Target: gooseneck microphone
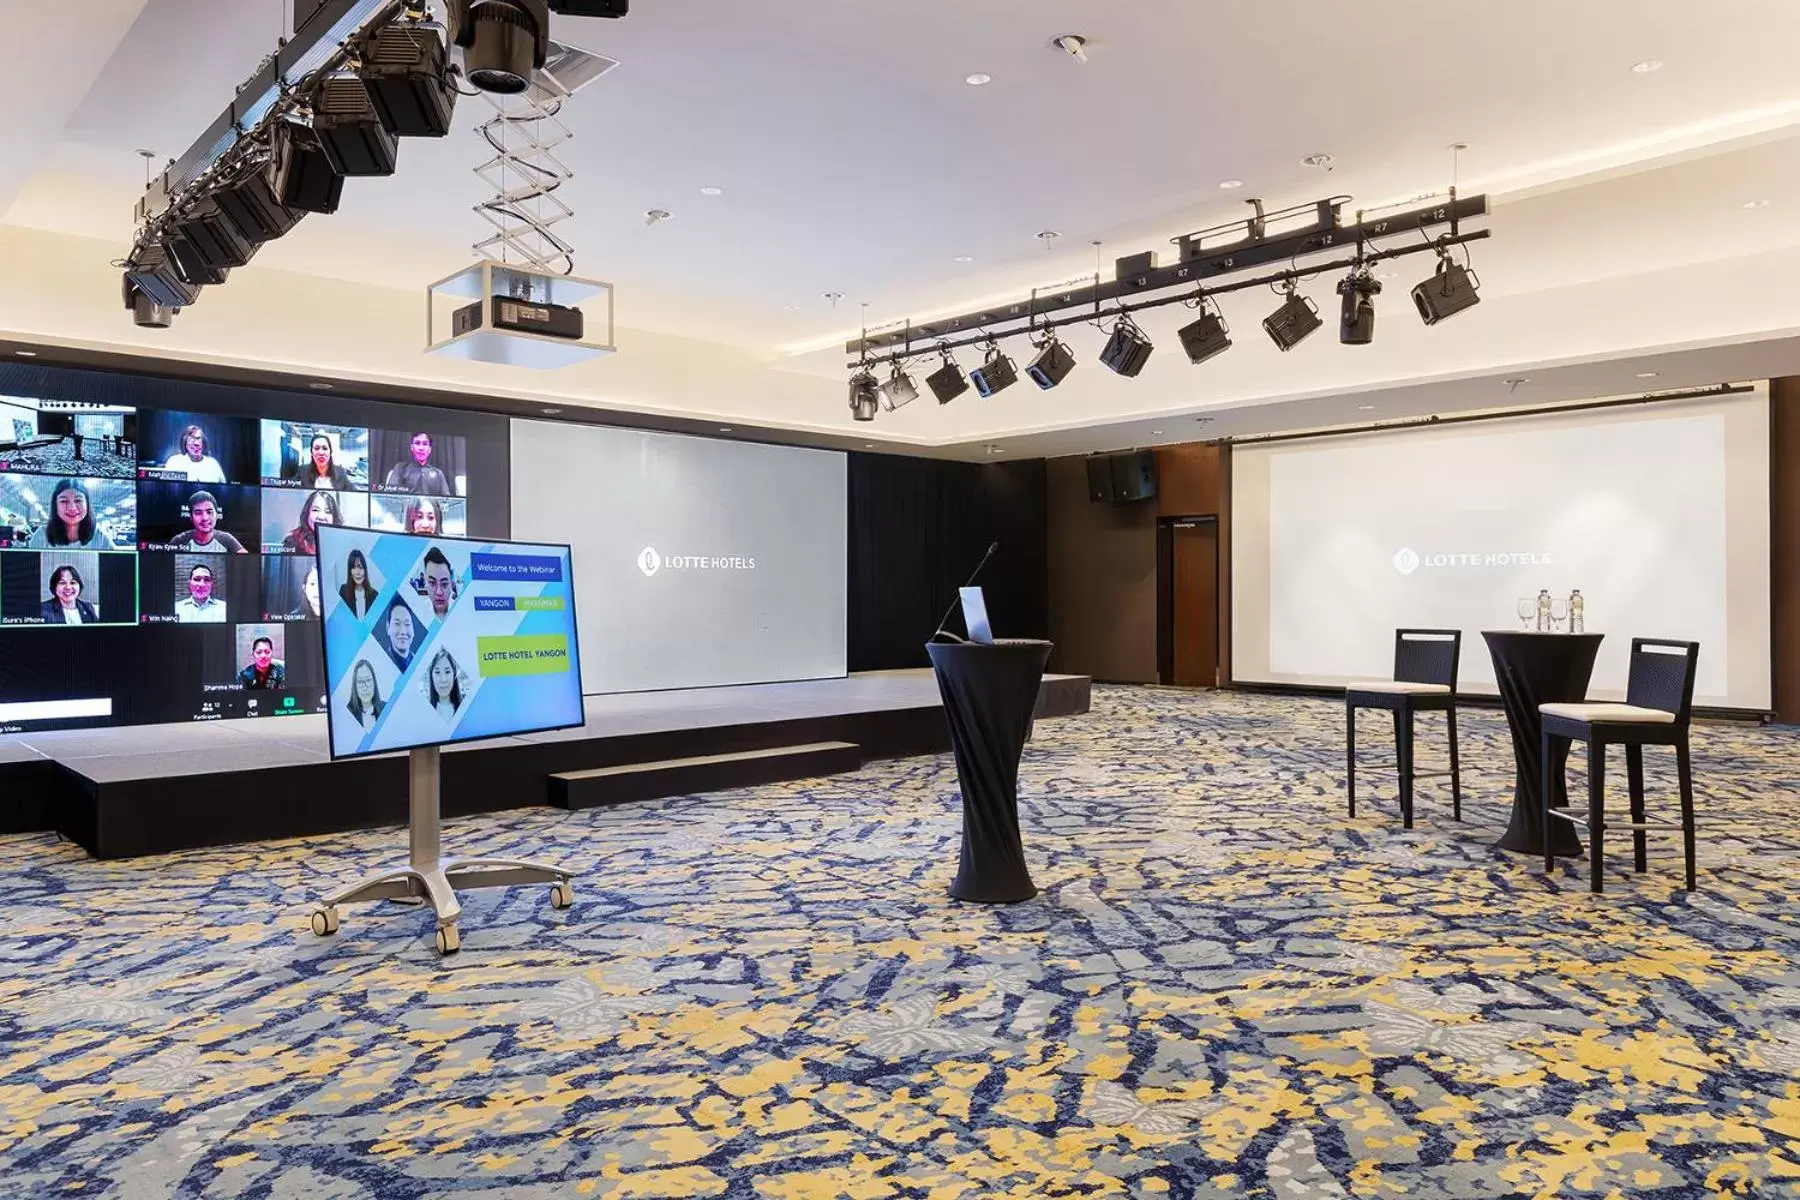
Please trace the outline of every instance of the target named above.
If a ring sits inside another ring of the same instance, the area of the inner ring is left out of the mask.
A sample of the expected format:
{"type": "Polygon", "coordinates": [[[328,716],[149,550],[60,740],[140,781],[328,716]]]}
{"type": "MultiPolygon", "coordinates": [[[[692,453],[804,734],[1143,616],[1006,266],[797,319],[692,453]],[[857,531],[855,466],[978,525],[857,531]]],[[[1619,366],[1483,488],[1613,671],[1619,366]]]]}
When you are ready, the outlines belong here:
{"type": "MultiPolygon", "coordinates": [[[[934,633],[928,638],[928,642],[934,642],[943,639],[962,644],[967,640],[949,631],[945,627],[960,601],[960,588],[958,594],[945,611],[934,633]]],[[[971,586],[997,550],[999,545],[998,541],[994,541],[989,546],[975,569],[968,578],[963,587],[971,586]]]]}

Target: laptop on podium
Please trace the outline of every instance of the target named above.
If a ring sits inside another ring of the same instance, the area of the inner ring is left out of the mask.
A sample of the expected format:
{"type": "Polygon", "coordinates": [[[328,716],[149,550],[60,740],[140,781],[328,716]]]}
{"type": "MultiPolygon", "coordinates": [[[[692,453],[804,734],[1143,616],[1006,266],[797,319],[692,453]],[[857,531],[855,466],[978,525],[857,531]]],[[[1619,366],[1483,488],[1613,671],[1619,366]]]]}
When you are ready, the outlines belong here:
{"type": "Polygon", "coordinates": [[[986,607],[983,588],[976,586],[959,588],[960,600],[969,640],[974,643],[992,645],[994,640],[986,607]]]}

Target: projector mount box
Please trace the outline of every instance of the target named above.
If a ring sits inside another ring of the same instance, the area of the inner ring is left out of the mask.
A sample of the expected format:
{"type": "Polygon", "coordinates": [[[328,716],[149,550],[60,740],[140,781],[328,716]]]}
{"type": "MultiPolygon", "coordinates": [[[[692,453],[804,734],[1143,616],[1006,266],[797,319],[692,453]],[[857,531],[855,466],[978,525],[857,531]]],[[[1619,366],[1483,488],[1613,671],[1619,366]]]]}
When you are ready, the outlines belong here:
{"type": "Polygon", "coordinates": [[[613,287],[608,283],[484,260],[430,286],[427,295],[427,352],[451,358],[541,369],[556,369],[615,353],[613,287]]]}

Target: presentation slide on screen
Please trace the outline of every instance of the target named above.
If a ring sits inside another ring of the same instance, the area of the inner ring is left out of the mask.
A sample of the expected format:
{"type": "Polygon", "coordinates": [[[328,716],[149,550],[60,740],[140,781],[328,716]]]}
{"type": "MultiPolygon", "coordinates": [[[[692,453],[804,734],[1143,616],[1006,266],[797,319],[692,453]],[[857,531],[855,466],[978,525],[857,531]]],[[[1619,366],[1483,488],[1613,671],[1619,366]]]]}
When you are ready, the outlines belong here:
{"type": "Polygon", "coordinates": [[[1235,447],[1233,453],[1233,675],[1238,681],[1334,685],[1392,675],[1394,630],[1399,627],[1461,628],[1463,689],[1493,693],[1496,674],[1481,631],[1525,628],[1518,607],[1544,589],[1560,601],[1581,590],[1587,632],[1605,634],[1589,694],[1596,699],[1622,699],[1634,635],[1699,641],[1696,704],[1757,710],[1769,708],[1771,687],[1769,414],[1766,388],[1739,395],[1235,447]]]}
{"type": "Polygon", "coordinates": [[[327,527],[320,530],[317,570],[325,591],[324,640],[332,754],[339,758],[579,725],[584,720],[571,554],[567,546],[464,540],[327,527]]]}
{"type": "Polygon", "coordinates": [[[840,677],[847,669],[847,485],[845,456],[833,452],[607,428],[515,420],[512,431],[514,536],[573,545],[583,622],[590,634],[590,651],[583,662],[583,686],[591,694],[840,677]]]}

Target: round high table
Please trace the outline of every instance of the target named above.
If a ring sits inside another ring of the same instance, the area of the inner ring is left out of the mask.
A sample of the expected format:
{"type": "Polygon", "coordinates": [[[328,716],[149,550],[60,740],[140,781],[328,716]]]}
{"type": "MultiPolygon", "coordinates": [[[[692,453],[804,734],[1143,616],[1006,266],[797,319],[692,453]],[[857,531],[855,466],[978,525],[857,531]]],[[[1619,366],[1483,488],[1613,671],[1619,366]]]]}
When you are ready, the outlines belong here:
{"type": "Polygon", "coordinates": [[[988,903],[1017,903],[1038,895],[1024,859],[1017,813],[1017,772],[1052,643],[1032,640],[1004,640],[993,643],[931,643],[927,645],[948,719],[962,797],[963,823],[959,869],[949,893],[956,899],[988,903]]]}
{"type": "MultiPolygon", "coordinates": [[[[1540,797],[1542,723],[1538,705],[1549,703],[1576,703],[1584,701],[1603,634],[1564,634],[1523,631],[1483,631],[1492,657],[1502,703],[1513,740],[1516,774],[1513,811],[1506,832],[1496,844],[1504,849],[1537,855],[1545,854],[1547,837],[1551,854],[1575,858],[1582,854],[1582,843],[1571,824],[1553,820],[1545,830],[1540,797]]],[[[1551,750],[1552,807],[1568,804],[1564,774],[1569,745],[1566,741],[1551,750]]]]}

